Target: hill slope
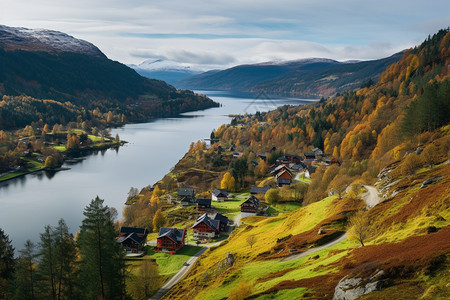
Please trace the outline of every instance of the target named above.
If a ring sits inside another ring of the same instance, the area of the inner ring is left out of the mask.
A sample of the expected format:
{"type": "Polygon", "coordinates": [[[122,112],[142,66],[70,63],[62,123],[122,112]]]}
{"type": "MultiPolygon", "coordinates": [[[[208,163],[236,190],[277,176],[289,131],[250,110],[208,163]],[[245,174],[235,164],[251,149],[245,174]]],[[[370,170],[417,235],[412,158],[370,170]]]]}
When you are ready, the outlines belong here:
{"type": "Polygon", "coordinates": [[[132,69],[118,62],[110,60],[94,46],[87,42],[79,40],[62,33],[44,30],[33,30],[1,26],[0,31],[0,60],[2,64],[0,71],[0,95],[25,95],[42,99],[52,99],[63,102],[68,101],[91,108],[97,106],[104,106],[109,109],[118,107],[123,110],[128,111],[127,116],[129,120],[134,121],[144,120],[150,117],[171,115],[190,110],[202,109],[217,105],[208,98],[198,96],[188,91],[179,91],[162,81],[149,79],[141,76],[132,69]]]}
{"type": "Polygon", "coordinates": [[[339,92],[356,88],[370,80],[376,81],[381,72],[389,65],[401,59],[402,53],[398,53],[390,57],[378,60],[358,62],[340,62],[328,59],[308,59],[282,63],[269,63],[237,66],[226,70],[196,75],[181,81],[180,86],[195,89],[226,90],[235,90],[251,92],[263,92],[276,95],[302,97],[326,97],[339,92]]]}

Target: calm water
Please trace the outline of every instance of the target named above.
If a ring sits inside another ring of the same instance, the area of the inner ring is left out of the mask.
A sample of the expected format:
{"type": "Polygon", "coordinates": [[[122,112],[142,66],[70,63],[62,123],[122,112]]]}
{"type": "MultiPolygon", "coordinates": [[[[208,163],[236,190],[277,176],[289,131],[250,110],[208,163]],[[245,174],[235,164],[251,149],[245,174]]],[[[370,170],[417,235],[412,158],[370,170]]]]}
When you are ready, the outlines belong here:
{"type": "Polygon", "coordinates": [[[271,110],[278,106],[286,104],[303,104],[310,101],[295,99],[268,99],[262,96],[258,101],[251,97],[233,95],[222,92],[203,92],[216,101],[222,103],[222,107],[188,113],[179,118],[159,119],[153,122],[141,124],[132,124],[112,130],[113,136],[118,133],[121,139],[130,142],[118,150],[107,150],[87,157],[82,162],[70,165],[66,164],[71,170],[59,172],[51,176],[43,172],[27,176],[0,184],[0,226],[11,238],[16,250],[20,250],[27,239],[37,242],[45,224],[55,226],[60,218],[64,218],[73,233],[77,231],[83,218],[83,210],[90,200],[98,196],[105,200],[106,205],[116,208],[120,214],[130,187],[142,188],[159,180],[171,169],[188,150],[190,143],[209,136],[213,128],[218,128],[221,124],[230,122],[229,114],[248,113],[271,110]]]}

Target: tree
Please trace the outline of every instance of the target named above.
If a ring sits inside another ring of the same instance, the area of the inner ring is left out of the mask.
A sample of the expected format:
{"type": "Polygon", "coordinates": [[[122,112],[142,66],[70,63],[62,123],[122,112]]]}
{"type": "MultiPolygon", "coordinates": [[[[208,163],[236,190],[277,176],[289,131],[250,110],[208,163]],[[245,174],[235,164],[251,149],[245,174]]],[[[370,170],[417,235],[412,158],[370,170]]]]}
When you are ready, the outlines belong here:
{"type": "Polygon", "coordinates": [[[155,291],[159,281],[160,280],[158,272],[158,265],[154,262],[147,259],[143,261],[135,275],[131,275],[131,280],[129,280],[129,284],[127,287],[131,297],[137,300],[142,300],[149,299],[150,297],[155,291]]]}
{"type": "Polygon", "coordinates": [[[53,156],[49,155],[46,159],[44,164],[45,168],[54,168],[58,166],[58,162],[53,156]]]}
{"type": "Polygon", "coordinates": [[[414,175],[416,171],[416,170],[420,165],[421,164],[420,159],[418,155],[414,153],[409,153],[403,160],[400,165],[402,174],[405,175],[414,175]]]}
{"type": "Polygon", "coordinates": [[[434,164],[438,163],[439,161],[439,149],[435,144],[431,144],[426,147],[425,148],[421,154],[424,162],[430,166],[430,168],[433,168],[434,164]]]}
{"type": "Polygon", "coordinates": [[[308,184],[303,182],[296,182],[292,184],[291,184],[290,188],[292,189],[293,193],[292,193],[294,200],[294,201],[301,202],[303,199],[308,189],[308,184]]]}
{"type": "Polygon", "coordinates": [[[252,249],[252,246],[256,243],[257,239],[256,235],[252,234],[250,235],[246,238],[247,245],[248,244],[252,249]]]}
{"type": "Polygon", "coordinates": [[[343,194],[348,186],[350,185],[353,180],[347,175],[337,175],[331,182],[329,185],[329,187],[332,191],[338,195],[339,199],[341,199],[343,194]]]}
{"type": "Polygon", "coordinates": [[[35,300],[35,256],[36,258],[35,249],[35,245],[29,240],[27,240],[24,246],[25,248],[19,251],[19,257],[17,261],[15,274],[14,277],[14,293],[12,298],[19,300],[24,299],[28,299],[35,300]]]}
{"type": "Polygon", "coordinates": [[[11,244],[11,241],[0,227],[0,299],[8,299],[9,292],[12,282],[14,274],[14,268],[15,264],[14,255],[14,249],[11,244]]]}
{"type": "Polygon", "coordinates": [[[266,202],[267,202],[271,205],[277,204],[280,199],[281,198],[279,190],[275,188],[271,188],[273,189],[270,189],[266,192],[265,197],[266,202]]]}
{"type": "Polygon", "coordinates": [[[367,212],[362,210],[357,211],[355,215],[350,218],[349,225],[350,229],[349,230],[350,238],[356,239],[356,240],[360,242],[361,246],[364,246],[364,243],[367,239],[369,235],[369,221],[367,212]]]}
{"type": "Polygon", "coordinates": [[[39,264],[39,270],[43,280],[43,293],[45,294],[45,298],[50,299],[56,300],[56,270],[55,239],[54,240],[51,227],[48,224],[43,231],[45,232],[40,234],[40,249],[41,249],[39,253],[40,257],[39,264]]]}
{"type": "Polygon", "coordinates": [[[80,232],[77,240],[79,248],[80,264],[80,277],[83,295],[87,299],[123,299],[125,296],[124,273],[125,269],[124,257],[125,253],[115,239],[116,235],[110,213],[109,207],[102,205],[104,201],[97,196],[85,209],[83,213],[85,217],[80,228],[80,232]]]}
{"type": "Polygon", "coordinates": [[[161,209],[158,209],[155,214],[153,218],[153,230],[154,232],[158,232],[160,228],[164,225],[165,221],[164,217],[162,213],[161,209]]]}
{"type": "Polygon", "coordinates": [[[225,173],[221,181],[221,187],[222,189],[226,189],[230,191],[234,191],[235,187],[235,180],[233,176],[228,172],[226,173],[225,173]]]}

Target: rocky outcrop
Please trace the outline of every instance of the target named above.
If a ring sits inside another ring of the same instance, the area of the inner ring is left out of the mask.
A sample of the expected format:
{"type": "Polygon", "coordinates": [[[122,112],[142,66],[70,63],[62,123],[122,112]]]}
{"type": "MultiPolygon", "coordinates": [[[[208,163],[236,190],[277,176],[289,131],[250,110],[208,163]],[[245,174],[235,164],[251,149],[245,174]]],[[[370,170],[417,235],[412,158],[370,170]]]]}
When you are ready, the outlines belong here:
{"type": "Polygon", "coordinates": [[[358,277],[354,278],[350,278],[349,275],[346,276],[341,279],[335,289],[333,300],[351,300],[356,299],[361,296],[380,289],[382,287],[384,280],[383,278],[384,272],[383,270],[379,270],[373,275],[367,278],[358,277]]]}
{"type": "Polygon", "coordinates": [[[444,177],[440,176],[438,177],[430,178],[425,180],[421,185],[421,188],[423,188],[438,181],[444,177]]]}

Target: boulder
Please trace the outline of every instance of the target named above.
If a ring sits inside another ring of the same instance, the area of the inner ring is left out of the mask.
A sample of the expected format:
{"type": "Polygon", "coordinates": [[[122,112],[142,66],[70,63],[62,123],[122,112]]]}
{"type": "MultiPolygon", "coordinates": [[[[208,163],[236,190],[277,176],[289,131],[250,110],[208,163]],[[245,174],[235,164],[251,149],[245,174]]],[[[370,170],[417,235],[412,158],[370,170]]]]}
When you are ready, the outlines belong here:
{"type": "Polygon", "coordinates": [[[431,184],[440,180],[441,178],[442,180],[442,176],[440,176],[438,177],[430,178],[425,180],[421,185],[421,188],[423,188],[431,184]]]}
{"type": "Polygon", "coordinates": [[[350,279],[348,275],[342,278],[339,282],[335,289],[333,300],[351,300],[356,299],[360,297],[373,291],[378,290],[382,287],[384,281],[383,278],[384,270],[379,270],[373,275],[367,278],[358,277],[350,279]]]}

